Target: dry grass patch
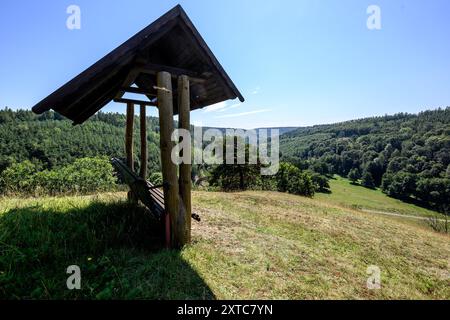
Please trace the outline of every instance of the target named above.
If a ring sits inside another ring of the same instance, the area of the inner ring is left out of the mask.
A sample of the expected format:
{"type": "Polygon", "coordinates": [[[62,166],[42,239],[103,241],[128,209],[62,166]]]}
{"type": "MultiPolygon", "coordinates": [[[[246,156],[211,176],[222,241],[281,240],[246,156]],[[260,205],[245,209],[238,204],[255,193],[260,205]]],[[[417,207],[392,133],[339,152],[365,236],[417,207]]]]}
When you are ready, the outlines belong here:
{"type": "Polygon", "coordinates": [[[97,196],[18,199],[0,199],[0,298],[23,298],[106,299],[110,298],[181,299],[403,299],[450,299],[450,275],[449,268],[450,236],[437,233],[428,228],[393,217],[369,214],[338,203],[273,192],[255,192],[233,193],[193,192],[193,210],[201,215],[201,223],[193,222],[193,243],[181,251],[149,250],[150,239],[147,225],[149,214],[131,208],[125,203],[126,193],[104,194],[97,196]],[[66,276],[65,270],[68,264],[80,264],[83,274],[83,289],[76,292],[68,291],[65,286],[66,276]],[[369,265],[378,265],[381,270],[381,290],[368,290],[366,284],[368,276],[366,272],[369,265]]]}
{"type": "Polygon", "coordinates": [[[399,298],[404,299],[449,298],[449,265],[450,249],[448,236],[435,233],[425,228],[382,216],[376,216],[312,199],[272,192],[214,193],[196,192],[194,196],[194,208],[202,215],[202,223],[194,225],[193,233],[197,243],[186,249],[186,259],[192,263],[219,298],[277,298],[286,299],[309,298],[399,298]],[[373,291],[366,288],[366,270],[369,265],[378,265],[382,273],[382,289],[373,291]],[[201,249],[210,258],[199,260],[189,259],[190,253],[201,249]],[[218,288],[231,285],[227,291],[218,288]]]}

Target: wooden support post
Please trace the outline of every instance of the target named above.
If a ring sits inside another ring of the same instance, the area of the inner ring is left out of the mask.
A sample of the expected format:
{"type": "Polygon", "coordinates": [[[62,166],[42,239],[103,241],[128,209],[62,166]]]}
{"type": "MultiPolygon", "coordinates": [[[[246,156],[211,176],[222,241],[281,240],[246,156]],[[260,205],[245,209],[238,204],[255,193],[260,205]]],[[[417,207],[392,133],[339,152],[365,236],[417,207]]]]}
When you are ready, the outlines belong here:
{"type": "Polygon", "coordinates": [[[179,188],[177,174],[177,168],[171,157],[171,153],[174,146],[171,137],[173,130],[173,100],[172,91],[171,74],[165,71],[157,73],[158,99],[159,120],[160,128],[160,140],[161,162],[164,187],[164,201],[166,213],[166,241],[170,239],[170,243],[165,244],[175,248],[180,248],[182,244],[180,241],[184,234],[183,225],[180,229],[178,217],[179,207],[178,201],[179,195],[179,188]],[[168,237],[168,230],[170,233],[170,237],[168,237]]]}
{"type": "Polygon", "coordinates": [[[141,150],[140,163],[140,176],[144,179],[148,178],[147,177],[147,162],[148,158],[147,153],[147,137],[146,110],[146,106],[144,105],[140,105],[140,146],[141,150]]]}
{"type": "MultiPolygon", "coordinates": [[[[127,104],[126,119],[126,126],[125,141],[126,153],[127,165],[133,172],[134,170],[133,151],[133,133],[134,111],[134,104],[130,103],[127,104]]],[[[131,191],[129,191],[128,194],[128,200],[136,203],[136,199],[133,195],[131,191]]]]}
{"type": "MultiPolygon", "coordinates": [[[[183,240],[183,244],[190,243],[191,239],[191,163],[180,163],[179,176],[179,180],[180,194],[182,202],[180,205],[181,209],[179,213],[180,215],[180,220],[184,222],[185,235],[183,240]]],[[[190,131],[190,95],[189,78],[185,75],[178,77],[178,101],[179,123],[179,128],[190,131]]],[[[188,142],[188,150],[185,149],[181,152],[185,152],[189,154],[189,160],[191,159],[191,141],[188,142]]]]}

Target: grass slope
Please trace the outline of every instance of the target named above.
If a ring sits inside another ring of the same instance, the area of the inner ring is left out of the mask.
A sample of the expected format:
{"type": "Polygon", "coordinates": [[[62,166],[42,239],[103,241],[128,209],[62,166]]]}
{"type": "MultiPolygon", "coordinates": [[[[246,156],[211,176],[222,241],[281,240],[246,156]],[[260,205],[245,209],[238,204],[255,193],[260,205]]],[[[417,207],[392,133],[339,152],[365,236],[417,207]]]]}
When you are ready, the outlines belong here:
{"type": "Polygon", "coordinates": [[[336,175],[330,181],[330,186],[333,193],[327,194],[322,193],[316,194],[315,198],[326,203],[334,204],[355,209],[364,209],[402,214],[430,217],[439,215],[437,212],[420,207],[416,205],[404,202],[400,200],[388,197],[379,189],[374,190],[351,184],[349,180],[336,175]]]}
{"type": "Polygon", "coordinates": [[[336,201],[308,198],[272,192],[253,192],[229,193],[193,192],[194,211],[202,217],[202,223],[193,222],[193,243],[180,252],[152,249],[153,238],[149,235],[148,227],[152,222],[148,215],[125,204],[125,193],[105,194],[98,197],[79,197],[0,200],[0,298],[89,298],[224,299],[286,299],[359,298],[450,299],[450,236],[432,232],[425,227],[408,223],[389,217],[370,214],[339,204],[341,196],[336,192],[336,201]],[[82,290],[70,291],[66,289],[66,267],[77,263],[82,269],[82,290]],[[370,290],[365,286],[368,276],[366,272],[369,265],[377,265],[381,270],[381,290],[370,290]]]}

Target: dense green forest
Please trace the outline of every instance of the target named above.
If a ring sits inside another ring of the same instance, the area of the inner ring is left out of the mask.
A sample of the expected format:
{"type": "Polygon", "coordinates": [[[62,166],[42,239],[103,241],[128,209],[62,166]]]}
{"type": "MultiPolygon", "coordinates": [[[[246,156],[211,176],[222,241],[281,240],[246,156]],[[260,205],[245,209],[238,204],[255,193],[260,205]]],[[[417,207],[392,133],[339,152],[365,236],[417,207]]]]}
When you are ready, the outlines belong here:
{"type": "MultiPolygon", "coordinates": [[[[41,115],[36,115],[30,111],[21,110],[15,111],[5,109],[0,111],[0,173],[12,164],[28,160],[40,168],[49,170],[66,166],[73,163],[76,159],[101,156],[125,158],[124,142],[125,132],[125,115],[117,113],[98,113],[85,123],[81,125],[73,126],[72,122],[53,112],[47,112],[41,115]]],[[[159,170],[160,165],[159,154],[158,118],[147,117],[149,160],[148,165],[149,173],[159,170]]],[[[136,117],[134,129],[135,135],[134,141],[135,145],[134,149],[135,165],[139,169],[139,121],[136,117]]]]}
{"type": "MultiPolygon", "coordinates": [[[[0,194],[9,195],[21,194],[38,196],[49,194],[53,195],[73,193],[82,194],[105,191],[112,191],[117,189],[117,179],[109,161],[111,157],[125,158],[124,140],[125,134],[125,115],[117,113],[98,113],[85,123],[74,127],[71,122],[54,112],[47,112],[41,115],[36,115],[30,111],[21,110],[15,111],[7,108],[0,111],[0,194]]],[[[147,137],[149,150],[148,173],[150,177],[158,173],[160,169],[158,118],[147,117],[148,133],[147,137]]],[[[140,155],[139,140],[139,122],[136,117],[134,131],[134,150],[135,168],[139,170],[139,159],[140,155]]]]}
{"type": "Polygon", "coordinates": [[[370,188],[380,187],[386,194],[407,201],[413,201],[448,213],[450,202],[450,108],[422,112],[416,115],[402,113],[390,116],[368,118],[327,125],[320,125],[302,128],[284,134],[279,142],[283,160],[293,163],[301,169],[309,168],[319,173],[327,175],[336,174],[350,178],[354,182],[370,188]]]}

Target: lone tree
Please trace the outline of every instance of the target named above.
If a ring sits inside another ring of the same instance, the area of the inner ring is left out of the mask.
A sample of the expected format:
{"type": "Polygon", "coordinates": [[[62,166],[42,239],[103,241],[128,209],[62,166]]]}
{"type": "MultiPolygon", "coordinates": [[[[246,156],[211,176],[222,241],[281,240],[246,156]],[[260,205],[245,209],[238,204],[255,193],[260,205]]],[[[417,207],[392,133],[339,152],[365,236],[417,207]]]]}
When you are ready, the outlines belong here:
{"type": "Polygon", "coordinates": [[[358,180],[359,180],[361,176],[358,169],[356,168],[354,168],[349,171],[348,178],[350,179],[351,183],[356,184],[358,180]]]}
{"type": "Polygon", "coordinates": [[[366,171],[364,171],[364,172],[361,179],[361,184],[365,187],[373,189],[375,188],[375,183],[373,178],[370,172],[366,171]]]}
{"type": "MultiPolygon", "coordinates": [[[[248,143],[245,143],[245,163],[242,164],[238,164],[238,139],[241,140],[241,137],[234,137],[234,145],[233,164],[221,164],[214,168],[211,174],[210,183],[213,185],[218,186],[225,191],[246,190],[256,186],[259,181],[261,165],[258,159],[256,164],[249,164],[249,157],[250,147],[248,143]]],[[[224,140],[224,155],[226,151],[226,145],[224,140]]]]}

